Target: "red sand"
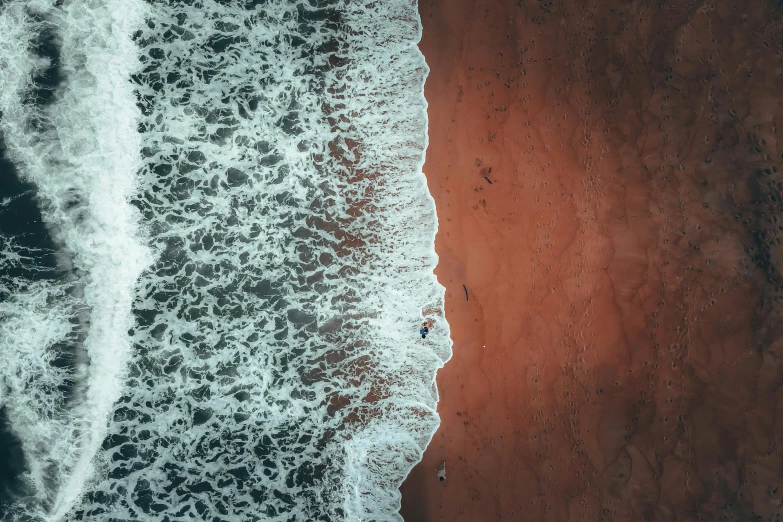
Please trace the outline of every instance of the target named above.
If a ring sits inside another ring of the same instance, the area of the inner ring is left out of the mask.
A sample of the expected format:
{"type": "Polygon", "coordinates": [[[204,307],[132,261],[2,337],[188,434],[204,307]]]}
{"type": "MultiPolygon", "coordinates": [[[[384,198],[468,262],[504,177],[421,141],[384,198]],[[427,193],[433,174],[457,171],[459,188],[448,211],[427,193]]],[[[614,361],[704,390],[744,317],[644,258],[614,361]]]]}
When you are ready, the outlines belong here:
{"type": "Polygon", "coordinates": [[[438,375],[442,424],[422,460],[401,487],[405,521],[730,520],[775,520],[783,510],[783,459],[781,231],[783,227],[783,147],[777,144],[783,112],[783,35],[779,3],[647,1],[566,2],[517,0],[420,0],[424,32],[421,48],[432,70],[424,91],[430,104],[430,142],[425,169],[440,217],[438,278],[447,288],[446,310],[454,341],[454,357],[438,375]],[[435,470],[446,459],[448,480],[439,483],[435,470]]]}

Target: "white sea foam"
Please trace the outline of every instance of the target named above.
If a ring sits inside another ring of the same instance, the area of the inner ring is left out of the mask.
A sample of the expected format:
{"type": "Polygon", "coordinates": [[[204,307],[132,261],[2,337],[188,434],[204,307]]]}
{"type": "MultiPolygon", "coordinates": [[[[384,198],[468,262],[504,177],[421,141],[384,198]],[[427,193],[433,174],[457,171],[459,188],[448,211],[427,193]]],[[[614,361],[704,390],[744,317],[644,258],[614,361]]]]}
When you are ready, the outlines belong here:
{"type": "MultiPolygon", "coordinates": [[[[75,462],[72,450],[76,435],[73,424],[65,412],[65,397],[59,388],[70,376],[68,371],[52,364],[59,344],[73,342],[75,337],[72,321],[75,314],[74,304],[60,285],[42,281],[27,285],[14,285],[12,298],[0,301],[0,351],[3,363],[0,367],[0,406],[5,408],[14,433],[20,437],[27,458],[28,469],[25,478],[32,489],[31,493],[42,501],[32,503],[33,512],[44,515],[41,505],[51,501],[51,486],[64,476],[75,462]]],[[[3,288],[6,295],[8,288],[3,288]]]]}
{"type": "MultiPolygon", "coordinates": [[[[13,116],[4,122],[16,160],[36,183],[64,250],[69,253],[90,314],[86,350],[90,358],[83,403],[70,414],[80,434],[69,481],[62,481],[50,518],[103,520],[400,520],[398,486],[428,444],[438,424],[435,372],[451,354],[449,331],[443,315],[443,289],[433,277],[436,215],[421,169],[426,138],[426,105],[422,90],[427,68],[417,47],[421,29],[413,0],[360,3],[272,0],[264,2],[151,2],[145,14],[134,2],[68,2],[63,10],[44,10],[61,31],[67,83],[44,115],[52,130],[34,136],[8,122],[26,122],[30,108],[5,101],[2,110],[13,116]],[[135,214],[126,203],[138,179],[134,201],[159,260],[145,274],[146,251],[139,245],[135,214]],[[134,77],[142,113],[138,135],[132,131],[136,115],[125,80],[134,69],[138,54],[144,68],[134,77]],[[417,334],[422,314],[436,320],[425,342],[417,334]],[[141,276],[132,314],[129,308],[134,279],[141,276]],[[106,410],[115,402],[107,432],[102,429],[106,410]]],[[[32,55],[18,76],[43,65],[32,55]]]]}
{"type": "MultiPolygon", "coordinates": [[[[138,239],[137,213],[130,203],[130,196],[136,192],[135,175],[139,168],[139,137],[135,130],[138,113],[129,78],[137,61],[131,33],[141,22],[142,11],[140,1],[70,2],[63,10],[52,7],[53,2],[15,2],[4,7],[0,24],[2,36],[2,131],[8,148],[7,154],[26,179],[36,184],[43,214],[61,248],[70,256],[82,307],[89,312],[89,325],[82,344],[89,361],[76,371],[83,391],[70,413],[70,433],[79,432],[68,449],[55,444],[50,456],[70,464],[47,485],[55,491],[49,517],[53,520],[61,519],[76,501],[92,471],[92,462],[106,434],[109,412],[120,395],[131,346],[127,331],[134,325],[131,310],[134,284],[149,261],[148,251],[138,239]],[[30,44],[43,24],[56,27],[62,36],[62,68],[67,79],[52,107],[40,108],[24,102],[36,68],[48,65],[36,56],[30,44]]],[[[17,345],[47,351],[47,339],[37,339],[27,329],[22,337],[6,336],[3,341],[17,345]]],[[[11,420],[12,428],[26,442],[38,428],[11,420]]],[[[58,308],[61,304],[52,304],[46,313],[61,324],[68,316],[58,308]]],[[[50,498],[53,491],[37,491],[42,498],[50,498]]],[[[31,294],[38,304],[42,290],[31,294]]],[[[27,459],[37,458],[34,452],[27,459]]]]}

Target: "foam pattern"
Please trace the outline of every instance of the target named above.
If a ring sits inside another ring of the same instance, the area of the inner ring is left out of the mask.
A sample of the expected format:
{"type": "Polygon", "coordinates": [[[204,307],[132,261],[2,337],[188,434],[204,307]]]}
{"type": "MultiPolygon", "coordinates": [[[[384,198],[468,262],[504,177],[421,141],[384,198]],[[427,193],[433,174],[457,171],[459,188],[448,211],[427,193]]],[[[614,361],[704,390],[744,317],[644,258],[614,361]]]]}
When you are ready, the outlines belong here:
{"type": "MultiPolygon", "coordinates": [[[[0,367],[0,407],[5,409],[14,433],[21,441],[26,458],[27,470],[23,479],[27,484],[19,507],[41,515],[52,501],[52,492],[60,481],[74,467],[77,456],[73,450],[78,438],[75,425],[68,414],[67,385],[74,379],[69,369],[56,363],[65,346],[73,345],[77,339],[77,330],[74,326],[78,313],[78,302],[69,296],[67,286],[48,281],[28,282],[3,278],[0,282],[0,345],[3,363],[0,367]]],[[[13,243],[5,242],[0,262],[1,270],[26,259],[24,254],[37,254],[18,250],[13,243]]],[[[7,512],[7,520],[15,520],[19,512],[7,512]]]]}
{"type": "Polygon", "coordinates": [[[7,157],[36,188],[42,215],[58,248],[58,259],[68,279],[44,282],[10,281],[11,298],[3,304],[2,339],[4,396],[11,429],[22,442],[26,464],[27,498],[3,514],[10,521],[34,516],[60,520],[76,502],[93,471],[93,460],[107,434],[108,415],[120,395],[132,346],[128,332],[133,325],[132,305],[135,284],[152,259],[138,231],[139,212],[129,202],[136,190],[140,143],[136,127],[138,112],[130,77],[137,63],[137,51],[131,39],[132,29],[142,23],[143,4],[132,1],[59,2],[35,0],[4,3],[0,12],[0,110],[7,157]],[[38,103],[36,79],[51,64],[38,47],[43,32],[57,30],[64,80],[48,103],[38,103]],[[72,364],[59,364],[63,350],[75,355],[72,364]],[[69,394],[61,392],[73,381],[69,394]]]}
{"type": "Polygon", "coordinates": [[[104,385],[113,404],[106,427],[90,424],[67,487],[61,487],[47,517],[53,520],[356,520],[400,520],[398,486],[428,444],[438,424],[435,373],[451,355],[450,333],[443,315],[443,289],[434,278],[436,215],[421,169],[426,141],[426,105],[422,90],[427,68],[416,45],[421,35],[416,3],[408,0],[356,4],[336,0],[154,1],[144,5],[108,1],[70,2],[55,10],[63,25],[63,63],[73,64],[56,108],[71,111],[52,125],[57,130],[77,113],[84,128],[61,146],[65,162],[87,157],[100,166],[93,176],[69,176],[53,189],[41,186],[84,287],[84,300],[91,312],[89,336],[96,327],[99,308],[123,323],[106,342],[120,343],[128,331],[133,350],[124,345],[103,352],[84,340],[90,363],[85,376],[85,404],[104,385]],[[106,204],[122,213],[128,206],[115,199],[100,200],[107,182],[136,188],[130,199],[139,212],[106,223],[94,217],[95,205],[106,204]],[[132,116],[120,72],[132,73],[139,109],[132,116]],[[138,280],[132,313],[125,308],[130,274],[138,280]],[[98,253],[106,231],[126,243],[98,253]],[[425,342],[416,333],[423,316],[435,322],[425,342]],[[65,193],[83,195],[72,208],[57,207],[65,193]],[[149,255],[137,238],[146,237],[156,261],[142,272],[149,255]],[[132,57],[124,38],[131,33],[136,49],[132,57]],[[110,157],[103,153],[103,140],[114,142],[110,157]],[[100,435],[101,451],[85,449],[100,435]],[[76,111],[89,100],[91,114],[76,111]],[[103,371],[101,360],[118,365],[103,371]],[[125,134],[131,122],[139,134],[125,134]],[[115,177],[107,181],[107,161],[115,177]]]}

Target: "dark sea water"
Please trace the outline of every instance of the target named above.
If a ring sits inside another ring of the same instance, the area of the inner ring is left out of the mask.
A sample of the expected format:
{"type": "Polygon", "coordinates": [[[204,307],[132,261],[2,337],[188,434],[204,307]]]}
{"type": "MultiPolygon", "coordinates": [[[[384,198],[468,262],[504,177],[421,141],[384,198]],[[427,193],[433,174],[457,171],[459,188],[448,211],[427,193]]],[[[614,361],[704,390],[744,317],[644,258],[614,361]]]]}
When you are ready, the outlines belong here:
{"type": "Polygon", "coordinates": [[[0,3],[0,476],[0,521],[125,520],[399,520],[397,486],[421,455],[437,425],[435,372],[450,355],[449,331],[442,312],[443,289],[434,279],[436,215],[421,169],[426,141],[426,105],[422,90],[427,68],[417,47],[420,25],[415,2],[285,1],[6,0],[0,3]],[[425,343],[416,334],[423,315],[437,322],[425,343]]]}

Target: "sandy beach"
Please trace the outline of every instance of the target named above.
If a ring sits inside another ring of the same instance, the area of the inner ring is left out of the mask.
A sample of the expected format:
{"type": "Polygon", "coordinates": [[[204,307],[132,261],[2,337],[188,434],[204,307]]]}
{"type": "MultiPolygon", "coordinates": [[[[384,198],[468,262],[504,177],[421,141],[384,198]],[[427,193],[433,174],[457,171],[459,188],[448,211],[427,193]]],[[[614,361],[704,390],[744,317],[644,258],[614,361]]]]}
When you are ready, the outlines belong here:
{"type": "Polygon", "coordinates": [[[454,356],[438,374],[441,426],[421,461],[402,486],[402,514],[406,522],[453,521],[559,521],[778,520],[783,509],[783,380],[781,233],[783,229],[783,149],[777,142],[783,107],[783,8],[773,2],[567,2],[516,0],[422,0],[419,7],[424,29],[421,48],[431,69],[424,92],[429,103],[429,144],[424,170],[439,213],[437,277],[446,288],[446,310],[454,343],[454,356]],[[448,479],[440,483],[435,472],[445,459],[448,479]]]}

